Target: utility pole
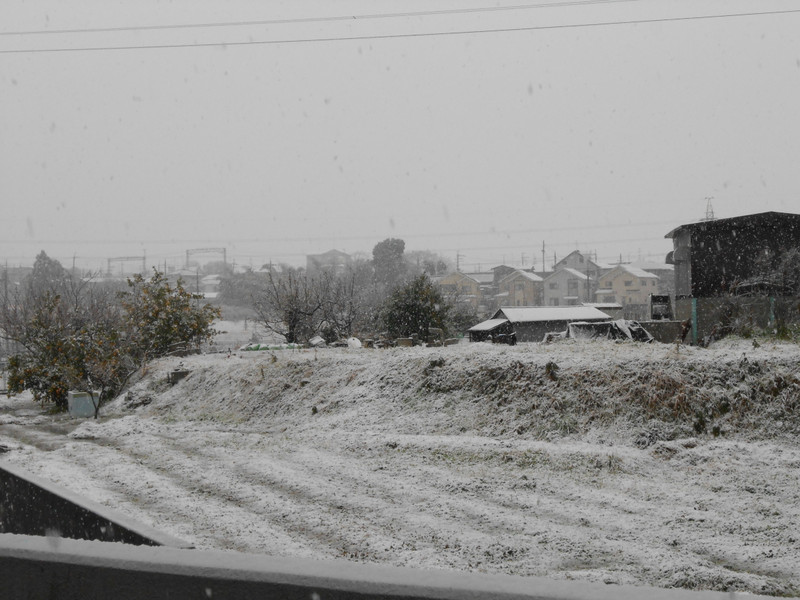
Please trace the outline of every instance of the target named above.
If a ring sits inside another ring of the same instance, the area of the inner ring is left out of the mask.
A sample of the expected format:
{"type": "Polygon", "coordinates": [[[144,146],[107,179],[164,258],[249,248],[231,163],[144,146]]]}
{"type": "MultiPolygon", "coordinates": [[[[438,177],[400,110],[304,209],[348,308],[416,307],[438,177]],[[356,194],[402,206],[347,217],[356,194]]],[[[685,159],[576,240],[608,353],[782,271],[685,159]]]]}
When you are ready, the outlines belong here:
{"type": "Polygon", "coordinates": [[[543,240],[542,245],[542,272],[546,272],[546,268],[545,247],[545,243],[543,240]]]}

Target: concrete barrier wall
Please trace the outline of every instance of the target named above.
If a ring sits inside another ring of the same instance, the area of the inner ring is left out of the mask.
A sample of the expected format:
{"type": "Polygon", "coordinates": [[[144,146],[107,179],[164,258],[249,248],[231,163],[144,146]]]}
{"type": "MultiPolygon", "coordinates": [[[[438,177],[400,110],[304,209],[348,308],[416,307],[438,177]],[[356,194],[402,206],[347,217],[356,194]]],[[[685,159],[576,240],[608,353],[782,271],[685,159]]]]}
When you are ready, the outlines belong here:
{"type": "Polygon", "coordinates": [[[14,465],[0,462],[0,533],[9,533],[43,536],[47,535],[75,539],[110,541],[138,545],[188,547],[186,543],[130,519],[109,508],[87,500],[72,492],[43,479],[35,476],[14,465]]]}
{"type": "Polygon", "coordinates": [[[675,343],[680,337],[681,329],[681,325],[680,321],[671,321],[664,320],[660,321],[640,321],[640,325],[654,337],[655,341],[663,343],[675,343]]]}
{"type": "Polygon", "coordinates": [[[348,600],[352,599],[517,600],[707,600],[763,599],[767,597],[731,593],[697,592],[548,580],[543,578],[483,575],[445,571],[428,571],[351,563],[344,561],[316,561],[244,554],[159,547],[151,548],[121,544],[0,534],[0,598],[52,599],[91,599],[138,600],[227,599],[348,600]]]}

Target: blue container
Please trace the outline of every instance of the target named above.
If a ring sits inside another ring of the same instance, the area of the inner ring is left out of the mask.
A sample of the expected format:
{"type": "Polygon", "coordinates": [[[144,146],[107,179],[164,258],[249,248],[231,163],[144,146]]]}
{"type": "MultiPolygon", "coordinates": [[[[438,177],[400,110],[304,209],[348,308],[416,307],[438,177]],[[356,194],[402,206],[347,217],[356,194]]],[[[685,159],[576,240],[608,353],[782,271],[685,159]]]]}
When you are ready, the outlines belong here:
{"type": "Polygon", "coordinates": [[[68,411],[71,417],[94,417],[95,413],[95,403],[100,401],[97,394],[91,394],[88,392],[68,391],[68,411]]]}

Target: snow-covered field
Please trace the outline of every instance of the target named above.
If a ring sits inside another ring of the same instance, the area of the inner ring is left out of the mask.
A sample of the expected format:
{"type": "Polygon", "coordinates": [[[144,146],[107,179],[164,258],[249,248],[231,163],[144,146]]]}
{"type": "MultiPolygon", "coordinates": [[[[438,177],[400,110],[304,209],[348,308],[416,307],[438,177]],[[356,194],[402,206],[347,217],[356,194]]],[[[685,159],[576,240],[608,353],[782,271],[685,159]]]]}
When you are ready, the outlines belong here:
{"type": "Polygon", "coordinates": [[[550,345],[521,344],[515,347],[468,344],[445,348],[255,352],[164,359],[152,365],[129,393],[105,408],[99,421],[47,415],[26,396],[0,400],[0,457],[200,547],[315,558],[335,558],[407,566],[698,589],[737,590],[780,595],[800,594],[800,346],[727,340],[711,348],[569,340],[550,345]],[[168,371],[189,368],[190,375],[172,387],[165,381],[168,371]]]}

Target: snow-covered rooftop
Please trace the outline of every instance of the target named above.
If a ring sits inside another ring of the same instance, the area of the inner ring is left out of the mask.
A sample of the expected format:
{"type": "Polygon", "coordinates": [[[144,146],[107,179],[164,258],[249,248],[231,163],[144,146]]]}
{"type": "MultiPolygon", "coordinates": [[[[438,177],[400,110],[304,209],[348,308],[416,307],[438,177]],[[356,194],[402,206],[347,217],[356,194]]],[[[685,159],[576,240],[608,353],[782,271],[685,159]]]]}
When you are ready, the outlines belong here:
{"type": "Polygon", "coordinates": [[[494,282],[494,273],[486,273],[480,272],[478,273],[463,273],[464,275],[473,279],[477,281],[482,284],[490,284],[494,282]]]}
{"type": "Polygon", "coordinates": [[[506,317],[511,323],[552,321],[599,320],[608,320],[609,316],[592,306],[561,306],[551,307],[502,307],[494,314],[493,319],[506,317]]]}
{"type": "Polygon", "coordinates": [[[644,261],[637,261],[629,264],[630,267],[641,269],[645,271],[658,270],[665,270],[674,271],[674,265],[663,263],[644,261]]]}
{"type": "Polygon", "coordinates": [[[661,279],[656,275],[654,274],[628,264],[619,264],[610,272],[601,277],[601,279],[605,279],[612,274],[616,272],[622,271],[641,279],[661,279]]]}
{"type": "Polygon", "coordinates": [[[635,276],[639,278],[652,278],[657,279],[660,278],[656,275],[639,268],[628,265],[620,265],[621,268],[635,276]]]}
{"type": "Polygon", "coordinates": [[[599,268],[604,270],[608,270],[612,269],[615,265],[607,263],[593,261],[595,265],[599,268]]]}
{"type": "Polygon", "coordinates": [[[503,281],[521,276],[526,279],[533,282],[542,282],[543,280],[540,276],[534,273],[527,271],[520,270],[516,270],[503,278],[503,281]]]}
{"type": "Polygon", "coordinates": [[[469,329],[469,331],[489,331],[503,324],[508,322],[508,320],[503,318],[496,319],[491,319],[478,324],[469,329]]]}
{"type": "Polygon", "coordinates": [[[584,280],[588,279],[587,275],[575,269],[570,268],[566,267],[556,271],[549,276],[551,277],[560,273],[565,272],[576,278],[584,280]]]}

